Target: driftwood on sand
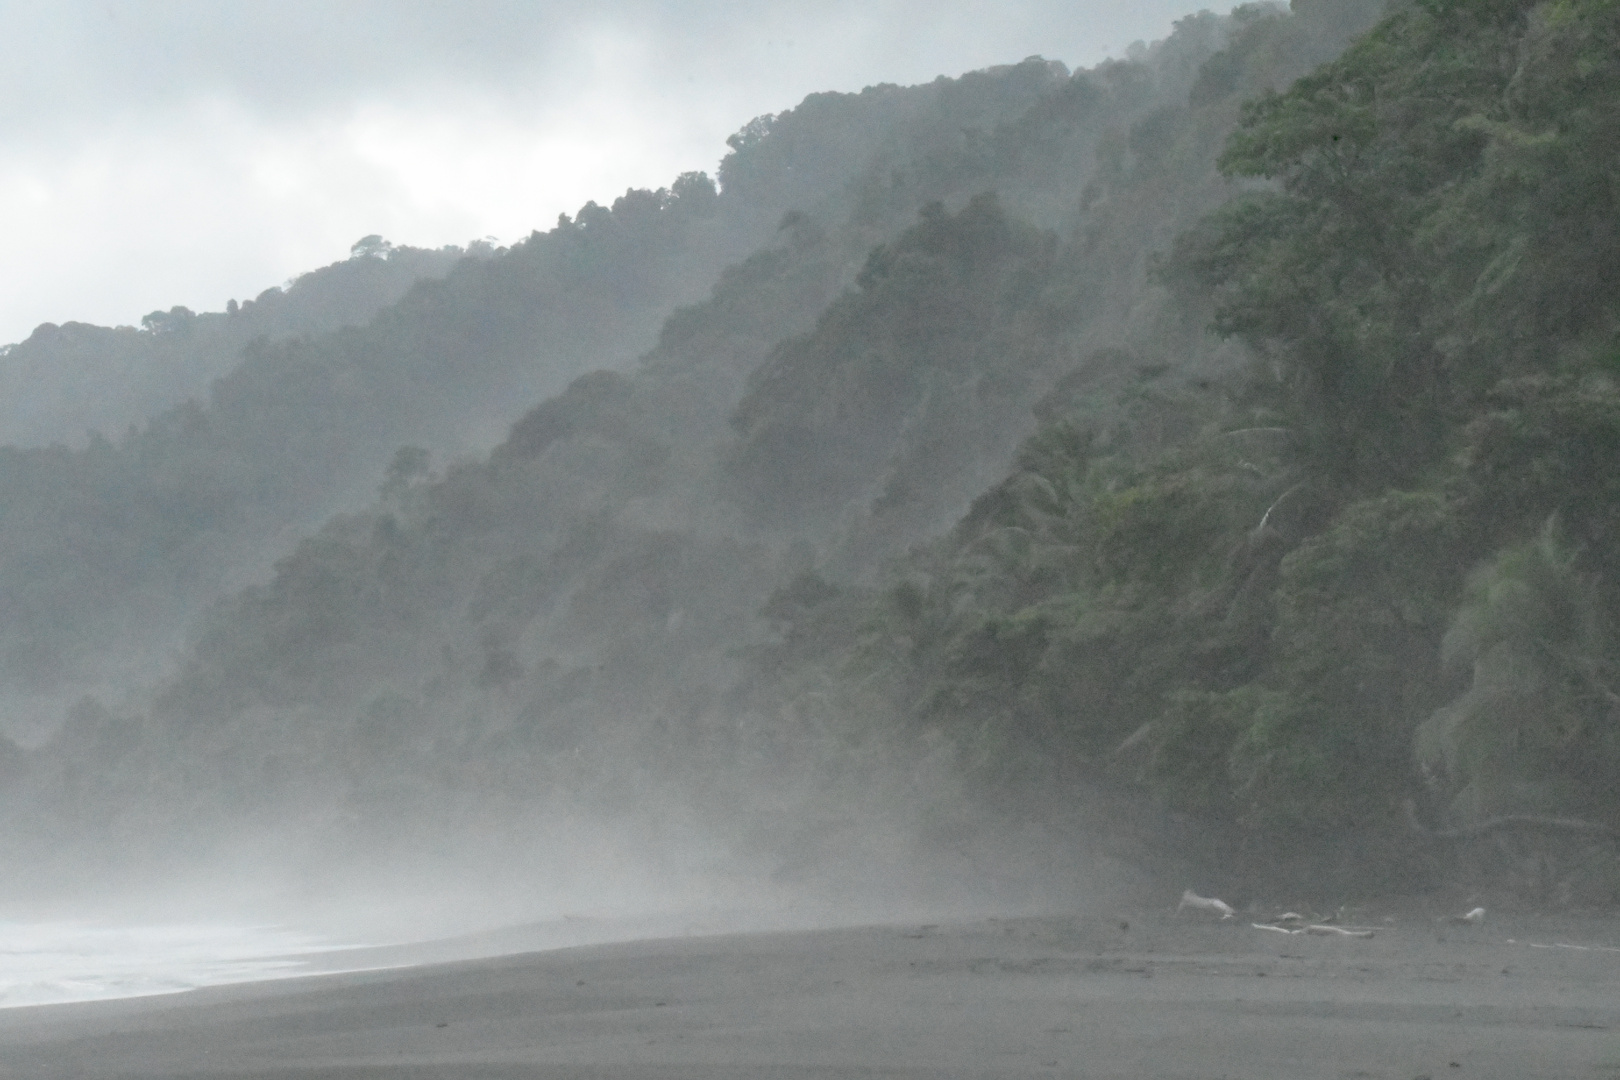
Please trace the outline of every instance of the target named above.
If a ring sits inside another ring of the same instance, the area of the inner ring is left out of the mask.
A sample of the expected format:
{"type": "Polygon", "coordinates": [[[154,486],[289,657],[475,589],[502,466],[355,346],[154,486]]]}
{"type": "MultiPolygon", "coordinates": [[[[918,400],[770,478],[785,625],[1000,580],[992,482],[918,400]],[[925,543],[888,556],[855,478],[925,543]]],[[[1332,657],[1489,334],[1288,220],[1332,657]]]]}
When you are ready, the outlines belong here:
{"type": "Polygon", "coordinates": [[[1251,923],[1254,929],[1290,935],[1305,934],[1317,936],[1333,936],[1349,938],[1368,939],[1373,938],[1376,932],[1372,929],[1342,927],[1326,924],[1307,923],[1302,925],[1290,926],[1277,923],[1251,923]]]}
{"type": "Polygon", "coordinates": [[[1219,899],[1199,896],[1189,889],[1184,892],[1176,912],[1189,909],[1217,914],[1223,919],[1231,919],[1235,914],[1234,908],[1219,899]]]}
{"type": "Polygon", "coordinates": [[[1375,932],[1371,929],[1357,929],[1324,924],[1309,924],[1303,928],[1305,933],[1318,936],[1333,936],[1368,939],[1373,937],[1375,932]]]}

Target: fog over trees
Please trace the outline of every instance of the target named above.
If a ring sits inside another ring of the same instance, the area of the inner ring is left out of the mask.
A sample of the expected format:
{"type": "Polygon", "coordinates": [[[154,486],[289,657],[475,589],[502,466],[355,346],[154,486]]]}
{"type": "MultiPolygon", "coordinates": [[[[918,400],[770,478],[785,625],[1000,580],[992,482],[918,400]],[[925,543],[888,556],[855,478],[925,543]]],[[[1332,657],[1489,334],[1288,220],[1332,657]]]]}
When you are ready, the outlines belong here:
{"type": "Polygon", "coordinates": [[[1037,57],[922,85],[819,95],[737,132],[719,169],[593,205],[510,247],[422,252],[366,237],[351,258],[223,313],[153,312],[141,329],[46,325],[0,357],[12,407],[0,422],[0,696],[13,737],[0,768],[7,878],[77,885],[241,865],[306,883],[429,861],[492,881],[523,865],[562,880],[607,849],[671,869],[795,882],[848,873],[914,842],[966,857],[984,823],[1100,816],[1073,841],[1100,858],[1173,859],[1193,827],[1215,875],[1399,889],[1486,878],[1542,904],[1609,903],[1620,897],[1620,471],[1620,217],[1613,163],[1620,140],[1620,9],[1603,0],[1297,0],[1184,18],[1165,42],[1078,73],[1037,57]]]}

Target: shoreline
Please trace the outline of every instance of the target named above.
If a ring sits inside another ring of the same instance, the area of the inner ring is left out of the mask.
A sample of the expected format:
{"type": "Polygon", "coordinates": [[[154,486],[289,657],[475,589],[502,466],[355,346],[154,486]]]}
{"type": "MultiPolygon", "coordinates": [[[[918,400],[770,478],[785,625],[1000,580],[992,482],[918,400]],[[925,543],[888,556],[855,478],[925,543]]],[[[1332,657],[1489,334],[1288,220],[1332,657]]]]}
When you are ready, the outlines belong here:
{"type": "Polygon", "coordinates": [[[16,958],[23,966],[0,964],[0,1011],[178,995],[216,988],[319,976],[406,968],[557,950],[579,946],[756,931],[814,928],[803,912],[760,909],[713,909],[624,915],[568,915],[426,936],[388,935],[379,942],[356,941],[348,934],[328,935],[288,925],[218,922],[125,922],[61,918],[30,922],[13,920],[5,927],[22,934],[21,942],[0,937],[0,958],[16,958]],[[304,939],[299,944],[269,949],[254,937],[304,939]],[[73,957],[65,969],[55,957],[73,957]]]}
{"type": "Polygon", "coordinates": [[[647,939],[204,988],[189,993],[0,1011],[0,1078],[264,1078],[352,1080],[566,1077],[629,1080],[657,1077],[1030,1076],[1145,1077],[1560,1076],[1620,1071],[1620,953],[1615,920],[1521,917],[1495,927],[1442,928],[1423,920],[1386,927],[1370,940],[1277,935],[1254,930],[1241,920],[1196,921],[1153,911],[647,939]]]}

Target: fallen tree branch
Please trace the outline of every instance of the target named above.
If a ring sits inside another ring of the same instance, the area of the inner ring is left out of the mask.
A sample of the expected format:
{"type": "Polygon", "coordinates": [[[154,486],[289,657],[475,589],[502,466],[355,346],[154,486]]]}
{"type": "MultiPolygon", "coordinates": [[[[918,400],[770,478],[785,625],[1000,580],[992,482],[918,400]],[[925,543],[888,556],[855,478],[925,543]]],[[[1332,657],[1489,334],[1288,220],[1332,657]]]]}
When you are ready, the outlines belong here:
{"type": "Polygon", "coordinates": [[[1304,933],[1320,936],[1335,936],[1368,939],[1374,937],[1376,931],[1369,929],[1353,929],[1323,924],[1311,924],[1304,928],[1304,933]]]}

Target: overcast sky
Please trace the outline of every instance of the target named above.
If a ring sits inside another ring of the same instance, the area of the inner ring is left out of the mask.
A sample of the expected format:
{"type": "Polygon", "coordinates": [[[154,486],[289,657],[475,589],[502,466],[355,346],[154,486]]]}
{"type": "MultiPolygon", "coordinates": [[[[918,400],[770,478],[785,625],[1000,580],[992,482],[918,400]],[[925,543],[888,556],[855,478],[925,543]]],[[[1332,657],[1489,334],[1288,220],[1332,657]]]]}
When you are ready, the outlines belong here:
{"type": "Polygon", "coordinates": [[[876,82],[912,83],[1039,54],[1079,67],[1122,53],[1132,41],[1163,38],[1175,19],[1207,5],[1188,0],[777,0],[618,0],[560,3],[549,0],[284,0],[250,3],[213,0],[0,0],[0,342],[19,340],[42,321],[134,324],[148,311],[180,304],[208,311],[346,255],[353,241],[368,233],[422,246],[518,238],[593,199],[606,203],[629,186],[659,187],[687,168],[713,171],[728,135],[758,113],[781,111],[817,90],[855,90],[876,82]]]}

